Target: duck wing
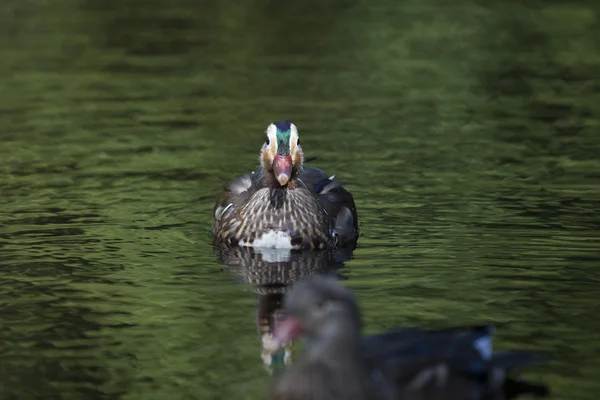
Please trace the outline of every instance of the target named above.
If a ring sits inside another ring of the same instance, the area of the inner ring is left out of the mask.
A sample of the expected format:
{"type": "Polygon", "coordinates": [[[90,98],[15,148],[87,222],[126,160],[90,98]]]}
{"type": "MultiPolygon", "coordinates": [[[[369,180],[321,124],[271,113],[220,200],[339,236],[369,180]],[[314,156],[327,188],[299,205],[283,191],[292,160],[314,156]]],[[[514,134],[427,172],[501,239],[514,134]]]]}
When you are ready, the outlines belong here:
{"type": "Polygon", "coordinates": [[[472,327],[459,327],[436,330],[427,330],[416,328],[404,328],[378,335],[366,337],[363,341],[363,355],[377,385],[395,393],[405,399],[510,399],[525,393],[546,397],[550,392],[546,386],[517,379],[507,376],[512,370],[547,361],[545,357],[525,351],[510,351],[493,353],[492,341],[495,328],[492,324],[472,327]]]}
{"type": "Polygon", "coordinates": [[[217,230],[217,226],[220,221],[236,211],[250,196],[258,190],[264,187],[263,174],[262,168],[258,167],[255,171],[245,174],[230,181],[225,184],[221,193],[215,204],[213,211],[214,220],[213,229],[213,233],[217,230]]]}
{"type": "Polygon", "coordinates": [[[300,184],[307,189],[310,190],[318,196],[321,206],[327,215],[333,232],[337,237],[339,245],[345,245],[357,240],[358,233],[358,218],[354,201],[352,194],[344,188],[347,182],[334,180],[334,176],[329,177],[322,170],[312,167],[304,167],[299,176],[300,184]]]}

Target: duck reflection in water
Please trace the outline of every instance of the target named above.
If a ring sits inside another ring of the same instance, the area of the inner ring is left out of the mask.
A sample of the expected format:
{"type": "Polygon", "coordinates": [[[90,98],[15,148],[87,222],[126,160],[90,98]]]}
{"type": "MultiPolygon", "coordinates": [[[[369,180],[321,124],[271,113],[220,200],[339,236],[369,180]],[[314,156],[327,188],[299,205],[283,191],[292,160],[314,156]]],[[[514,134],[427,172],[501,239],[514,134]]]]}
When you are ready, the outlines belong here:
{"type": "Polygon", "coordinates": [[[282,301],[286,292],[294,282],[316,275],[333,276],[339,279],[338,271],[345,267],[344,263],[351,259],[356,242],[352,242],[349,247],[325,250],[301,250],[277,249],[216,245],[214,249],[219,261],[227,266],[224,270],[230,273],[242,282],[252,285],[254,291],[258,296],[256,321],[261,343],[261,357],[265,367],[270,374],[277,374],[283,370],[285,366],[292,362],[291,343],[276,348],[272,343],[274,329],[281,317],[282,301]]]}
{"type": "Polygon", "coordinates": [[[286,344],[280,348],[273,345],[273,333],[278,320],[282,318],[281,311],[283,296],[282,289],[274,287],[271,294],[267,289],[266,293],[260,295],[257,310],[256,319],[261,338],[262,348],[261,356],[264,364],[268,372],[272,374],[276,374],[282,371],[284,366],[291,364],[291,343],[286,344]]]}

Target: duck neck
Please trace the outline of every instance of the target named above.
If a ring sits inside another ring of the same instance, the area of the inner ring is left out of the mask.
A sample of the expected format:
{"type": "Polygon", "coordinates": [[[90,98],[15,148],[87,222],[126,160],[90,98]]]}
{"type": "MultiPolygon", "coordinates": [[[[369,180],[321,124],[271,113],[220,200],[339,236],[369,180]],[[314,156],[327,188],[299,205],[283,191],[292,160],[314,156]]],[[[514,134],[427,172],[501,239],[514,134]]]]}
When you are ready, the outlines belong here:
{"type": "Polygon", "coordinates": [[[332,363],[337,364],[341,363],[349,364],[360,363],[361,356],[360,352],[361,338],[360,332],[354,325],[350,326],[346,326],[338,323],[322,329],[318,336],[306,336],[305,349],[304,354],[307,359],[324,361],[326,363],[332,363]]]}

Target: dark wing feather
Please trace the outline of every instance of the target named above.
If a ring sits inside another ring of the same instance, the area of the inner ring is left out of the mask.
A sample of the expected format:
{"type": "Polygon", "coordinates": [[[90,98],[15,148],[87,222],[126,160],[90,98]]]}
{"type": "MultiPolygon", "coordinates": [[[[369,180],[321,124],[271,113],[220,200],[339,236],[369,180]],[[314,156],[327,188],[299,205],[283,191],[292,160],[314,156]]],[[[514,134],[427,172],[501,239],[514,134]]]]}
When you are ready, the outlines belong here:
{"type": "Polygon", "coordinates": [[[321,205],[327,214],[332,223],[333,230],[338,237],[338,242],[343,245],[356,240],[358,233],[358,218],[353,197],[343,186],[347,183],[340,181],[336,181],[327,176],[323,171],[317,168],[309,167],[305,167],[299,175],[299,179],[306,188],[313,191],[319,197],[321,205]]]}
{"type": "Polygon", "coordinates": [[[386,379],[394,383],[405,398],[438,398],[442,399],[455,398],[491,399],[501,393],[507,399],[523,393],[529,393],[541,396],[548,395],[548,390],[546,386],[513,379],[506,376],[514,369],[545,361],[544,357],[524,351],[512,351],[492,353],[492,337],[495,330],[494,325],[484,325],[469,328],[465,327],[429,331],[416,328],[407,328],[364,338],[363,343],[363,353],[365,360],[371,369],[385,375],[386,379]]]}
{"type": "Polygon", "coordinates": [[[425,358],[430,357],[434,358],[443,357],[447,359],[470,357],[474,359],[489,360],[492,352],[492,336],[495,328],[491,325],[453,328],[434,330],[426,330],[418,328],[404,328],[378,335],[365,337],[362,344],[363,348],[363,354],[367,362],[378,365],[386,364],[393,365],[403,365],[413,358],[425,358]]]}

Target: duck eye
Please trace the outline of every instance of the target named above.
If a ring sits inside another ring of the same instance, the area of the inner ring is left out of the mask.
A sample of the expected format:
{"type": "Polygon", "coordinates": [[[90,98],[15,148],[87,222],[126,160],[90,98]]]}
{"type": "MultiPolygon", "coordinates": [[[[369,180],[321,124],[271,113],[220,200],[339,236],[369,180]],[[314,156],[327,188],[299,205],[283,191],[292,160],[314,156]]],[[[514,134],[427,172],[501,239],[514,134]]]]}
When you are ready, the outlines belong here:
{"type": "Polygon", "coordinates": [[[265,143],[268,147],[270,145],[270,141],[269,137],[267,137],[265,143]]]}

